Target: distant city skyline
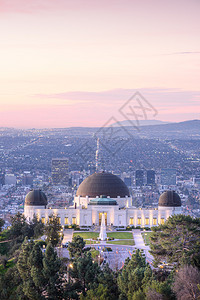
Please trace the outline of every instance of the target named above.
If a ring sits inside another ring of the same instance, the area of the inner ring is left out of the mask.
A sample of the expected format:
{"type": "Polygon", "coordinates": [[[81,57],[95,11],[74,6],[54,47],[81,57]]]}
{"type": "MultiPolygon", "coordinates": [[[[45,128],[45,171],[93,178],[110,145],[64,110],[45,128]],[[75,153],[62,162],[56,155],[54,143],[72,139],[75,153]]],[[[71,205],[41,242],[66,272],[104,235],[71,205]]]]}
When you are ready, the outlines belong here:
{"type": "MultiPolygon", "coordinates": [[[[194,0],[170,0],[165,2],[157,0],[114,0],[107,1],[77,0],[73,1],[65,0],[50,1],[46,0],[17,0],[13,1],[4,0],[0,1],[0,63],[1,67],[0,78],[0,127],[37,128],[78,127],[95,127],[102,126],[110,117],[115,116],[119,121],[124,120],[118,111],[137,90],[154,106],[158,113],[155,119],[163,121],[176,122],[195,119],[200,119],[200,88],[199,84],[200,72],[200,21],[199,17],[200,1],[194,0]]],[[[153,119],[151,115],[147,119],[153,119]]]]}

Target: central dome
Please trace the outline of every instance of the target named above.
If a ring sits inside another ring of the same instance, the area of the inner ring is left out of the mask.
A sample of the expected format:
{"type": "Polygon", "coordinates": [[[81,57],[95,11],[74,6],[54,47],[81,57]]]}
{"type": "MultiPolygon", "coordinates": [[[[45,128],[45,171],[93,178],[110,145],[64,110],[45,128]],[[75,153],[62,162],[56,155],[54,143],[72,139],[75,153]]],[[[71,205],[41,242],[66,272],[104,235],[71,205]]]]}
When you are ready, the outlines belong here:
{"type": "Polygon", "coordinates": [[[123,181],[117,176],[110,173],[101,172],[99,173],[95,173],[86,178],[80,185],[77,191],[76,196],[87,197],[85,196],[92,197],[100,197],[101,195],[105,195],[106,197],[115,198],[119,197],[123,198],[127,196],[129,197],[130,195],[129,191],[127,187],[123,181]]]}

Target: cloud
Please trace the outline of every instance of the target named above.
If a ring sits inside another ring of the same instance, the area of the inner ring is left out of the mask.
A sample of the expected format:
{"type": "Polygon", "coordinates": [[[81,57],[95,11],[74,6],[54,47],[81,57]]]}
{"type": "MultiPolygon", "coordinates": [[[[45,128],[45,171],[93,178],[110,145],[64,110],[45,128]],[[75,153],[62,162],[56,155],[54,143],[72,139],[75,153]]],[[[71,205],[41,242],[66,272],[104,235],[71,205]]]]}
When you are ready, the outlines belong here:
{"type": "Polygon", "coordinates": [[[43,11],[52,11],[65,9],[70,10],[79,8],[78,7],[78,2],[81,6],[80,0],[73,1],[57,0],[55,1],[43,0],[2,0],[0,2],[0,12],[17,13],[33,13],[43,11]]]}
{"type": "Polygon", "coordinates": [[[183,51],[179,52],[174,52],[166,54],[163,54],[163,56],[168,55],[187,55],[196,54],[200,54],[200,51],[183,51]]]}
{"type": "Polygon", "coordinates": [[[72,101],[76,102],[76,101],[84,103],[93,103],[91,102],[100,103],[105,103],[109,101],[112,105],[117,103],[122,104],[130,98],[137,91],[143,94],[143,96],[160,106],[168,106],[166,107],[183,104],[184,105],[192,104],[195,105],[199,104],[200,96],[200,91],[186,91],[179,89],[158,88],[153,88],[129,89],[122,89],[122,88],[110,90],[96,92],[82,91],[72,91],[60,93],[44,94],[37,94],[33,96],[43,99],[55,99],[63,101],[64,104],[66,100],[67,101],[72,101]]]}

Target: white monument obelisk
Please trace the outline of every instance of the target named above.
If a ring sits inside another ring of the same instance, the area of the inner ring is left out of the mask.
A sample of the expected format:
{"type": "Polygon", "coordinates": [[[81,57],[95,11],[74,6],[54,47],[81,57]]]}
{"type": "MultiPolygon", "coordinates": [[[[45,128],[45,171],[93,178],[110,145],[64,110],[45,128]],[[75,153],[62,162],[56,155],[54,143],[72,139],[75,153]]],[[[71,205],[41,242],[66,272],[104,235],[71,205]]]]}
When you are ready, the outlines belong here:
{"type": "Polygon", "coordinates": [[[102,240],[103,241],[107,239],[106,229],[105,220],[105,215],[106,214],[102,213],[101,224],[100,231],[99,240],[102,240]]]}

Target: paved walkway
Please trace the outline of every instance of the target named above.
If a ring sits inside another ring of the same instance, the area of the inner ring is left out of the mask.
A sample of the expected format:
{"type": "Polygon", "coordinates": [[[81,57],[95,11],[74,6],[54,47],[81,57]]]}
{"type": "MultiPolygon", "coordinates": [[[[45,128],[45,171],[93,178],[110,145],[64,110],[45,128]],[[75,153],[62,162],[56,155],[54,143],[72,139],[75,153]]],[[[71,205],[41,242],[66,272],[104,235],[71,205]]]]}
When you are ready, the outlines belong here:
{"type": "Polygon", "coordinates": [[[133,236],[135,243],[135,247],[139,249],[146,249],[147,246],[145,246],[144,241],[141,234],[141,230],[139,229],[134,229],[136,230],[132,230],[133,236]]]}
{"type": "Polygon", "coordinates": [[[63,244],[67,242],[71,242],[72,240],[74,230],[72,229],[65,229],[63,232],[64,235],[62,243],[63,243],[63,244]]]}
{"type": "Polygon", "coordinates": [[[153,256],[149,253],[150,247],[145,245],[141,232],[141,230],[139,229],[134,229],[133,231],[132,229],[133,235],[133,236],[135,243],[135,247],[139,249],[144,249],[146,257],[147,263],[148,261],[151,265],[153,261],[153,256]]]}

